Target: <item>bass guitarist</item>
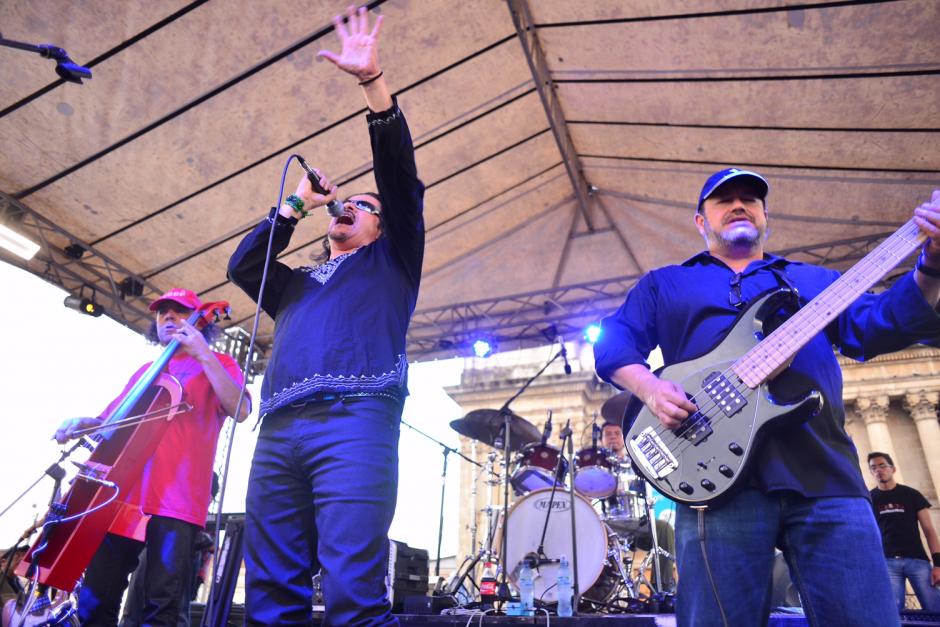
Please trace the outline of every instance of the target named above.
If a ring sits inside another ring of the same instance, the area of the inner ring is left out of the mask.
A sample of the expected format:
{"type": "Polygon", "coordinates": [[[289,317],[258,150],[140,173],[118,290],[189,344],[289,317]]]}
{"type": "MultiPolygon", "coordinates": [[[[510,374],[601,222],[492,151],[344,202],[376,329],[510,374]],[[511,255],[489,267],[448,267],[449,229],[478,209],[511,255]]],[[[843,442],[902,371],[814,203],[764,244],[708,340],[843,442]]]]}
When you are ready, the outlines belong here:
{"type": "MultiPolygon", "coordinates": [[[[811,625],[898,625],[899,619],[890,591],[880,540],[854,445],[845,431],[841,373],[832,346],[853,359],[864,360],[940,335],[940,190],[914,211],[913,221],[928,238],[914,271],[903,276],[881,295],[863,294],[796,353],[790,367],[772,381],[774,397],[793,399],[811,387],[819,391],[825,403],[809,420],[774,430],[760,443],[742,487],[717,507],[701,510],[679,503],[677,513],[678,592],[677,613],[679,625],[759,625],[768,623],[775,545],[784,552],[811,625]]],[[[709,177],[702,188],[693,220],[708,249],[682,263],[653,270],[640,279],[617,312],[602,322],[603,334],[595,346],[596,370],[603,379],[634,393],[665,429],[681,435],[682,422],[699,410],[676,381],[662,379],[651,373],[645,359],[659,345],[667,367],[704,356],[726,336],[749,302],[769,290],[785,288],[802,304],[811,300],[840,277],[838,272],[765,253],[764,247],[768,232],[767,181],[757,173],[730,167],[709,177]]]]}

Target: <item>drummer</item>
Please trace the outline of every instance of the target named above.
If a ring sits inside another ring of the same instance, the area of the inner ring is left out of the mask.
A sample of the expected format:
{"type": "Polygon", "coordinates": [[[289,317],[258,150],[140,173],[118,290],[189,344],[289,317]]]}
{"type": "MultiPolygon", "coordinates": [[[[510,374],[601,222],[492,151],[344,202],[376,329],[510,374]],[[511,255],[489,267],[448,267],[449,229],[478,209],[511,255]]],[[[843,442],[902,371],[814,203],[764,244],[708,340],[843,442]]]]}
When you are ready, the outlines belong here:
{"type": "MultiPolygon", "coordinates": [[[[620,424],[606,421],[602,427],[602,442],[605,448],[609,449],[620,462],[626,464],[630,462],[626,449],[623,431],[620,424]]],[[[667,520],[663,520],[654,508],[657,539],[660,547],[671,555],[675,556],[675,534],[673,526],[667,520]]],[[[673,574],[673,561],[665,557],[660,557],[660,569],[663,574],[663,591],[674,591],[675,585],[673,574]]],[[[657,496],[657,500],[663,510],[671,512],[669,500],[656,493],[650,486],[649,490],[657,496]]],[[[644,498],[649,495],[643,494],[644,498]]]]}

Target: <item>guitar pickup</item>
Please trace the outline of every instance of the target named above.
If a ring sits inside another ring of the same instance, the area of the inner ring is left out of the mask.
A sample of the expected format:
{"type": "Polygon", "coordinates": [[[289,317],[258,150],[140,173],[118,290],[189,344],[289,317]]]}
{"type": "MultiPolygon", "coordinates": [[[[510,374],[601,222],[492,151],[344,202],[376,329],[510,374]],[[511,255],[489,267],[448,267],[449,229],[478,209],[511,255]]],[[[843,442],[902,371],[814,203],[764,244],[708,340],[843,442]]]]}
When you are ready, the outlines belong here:
{"type": "Polygon", "coordinates": [[[713,433],[709,417],[701,412],[696,412],[688,417],[675,431],[676,435],[685,439],[691,442],[696,446],[706,440],[708,436],[713,433]]]}
{"type": "Polygon", "coordinates": [[[664,477],[677,469],[679,465],[675,457],[652,427],[648,427],[630,441],[629,445],[634,454],[634,458],[647,472],[650,476],[658,479],[664,477]]]}
{"type": "Polygon", "coordinates": [[[737,413],[747,405],[747,401],[743,394],[732,383],[725,375],[719,372],[712,372],[705,380],[703,386],[704,390],[715,404],[718,407],[729,417],[737,413]]]}

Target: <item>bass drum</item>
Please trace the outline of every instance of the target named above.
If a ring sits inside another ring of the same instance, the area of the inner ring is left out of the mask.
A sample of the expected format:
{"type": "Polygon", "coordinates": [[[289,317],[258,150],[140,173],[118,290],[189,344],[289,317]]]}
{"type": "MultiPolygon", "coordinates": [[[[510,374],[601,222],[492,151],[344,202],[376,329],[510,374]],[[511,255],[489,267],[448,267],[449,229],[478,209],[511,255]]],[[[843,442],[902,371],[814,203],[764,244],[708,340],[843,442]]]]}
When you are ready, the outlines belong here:
{"type": "MultiPolygon", "coordinates": [[[[507,560],[513,585],[518,589],[518,576],[523,559],[528,553],[537,553],[547,513],[551,509],[543,547],[545,557],[556,561],[564,554],[573,565],[571,505],[570,494],[556,491],[553,502],[551,498],[551,488],[534,490],[516,501],[509,510],[507,534],[508,541],[507,560]]],[[[576,494],[574,501],[577,538],[578,581],[580,589],[590,592],[604,570],[608,553],[608,534],[605,526],[589,501],[576,494]]],[[[555,562],[538,565],[534,579],[534,599],[547,603],[557,602],[556,587],[559,564],[555,562]]]]}

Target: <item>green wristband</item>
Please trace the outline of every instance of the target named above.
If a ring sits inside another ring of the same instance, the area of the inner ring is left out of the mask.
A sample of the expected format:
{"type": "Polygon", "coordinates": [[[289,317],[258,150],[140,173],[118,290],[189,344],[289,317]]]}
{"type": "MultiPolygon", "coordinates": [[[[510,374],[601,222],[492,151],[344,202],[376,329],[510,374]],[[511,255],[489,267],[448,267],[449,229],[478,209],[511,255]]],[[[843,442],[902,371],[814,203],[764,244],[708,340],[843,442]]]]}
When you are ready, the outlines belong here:
{"type": "Polygon", "coordinates": [[[294,194],[291,194],[285,199],[284,203],[288,205],[298,213],[304,218],[308,216],[310,213],[304,210],[304,202],[301,198],[294,194]]]}

